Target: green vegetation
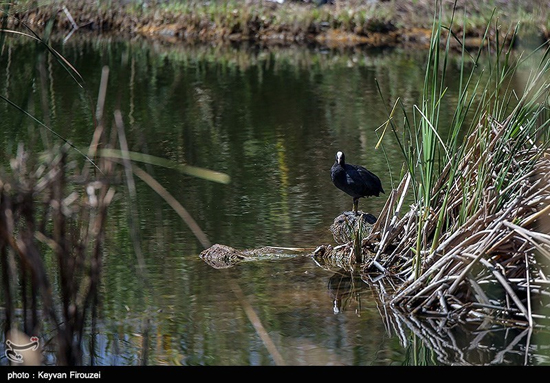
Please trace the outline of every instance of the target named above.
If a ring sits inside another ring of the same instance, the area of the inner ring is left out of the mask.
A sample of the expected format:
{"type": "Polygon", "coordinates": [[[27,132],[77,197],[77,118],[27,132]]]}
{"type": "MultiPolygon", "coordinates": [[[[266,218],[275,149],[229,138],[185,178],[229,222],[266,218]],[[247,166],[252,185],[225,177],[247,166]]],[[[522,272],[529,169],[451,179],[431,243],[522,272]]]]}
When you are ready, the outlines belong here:
{"type": "MultiPolygon", "coordinates": [[[[332,5],[318,7],[313,3],[291,2],[280,4],[262,0],[248,2],[245,7],[241,1],[234,0],[202,1],[154,1],[136,0],[131,2],[78,0],[69,4],[60,0],[29,1],[23,0],[14,2],[9,12],[12,27],[20,20],[34,27],[44,26],[48,19],[56,18],[58,26],[63,30],[69,31],[74,29],[74,21],[79,28],[147,36],[172,41],[208,41],[221,42],[250,40],[256,42],[299,43],[316,41],[325,44],[352,44],[386,45],[402,42],[428,43],[435,2],[431,0],[366,2],[351,0],[347,1],[341,0],[332,5]]],[[[443,25],[450,25],[451,20],[460,27],[454,29],[455,34],[468,37],[482,37],[487,23],[487,16],[494,12],[495,27],[490,29],[493,34],[497,28],[507,30],[519,22],[520,36],[546,40],[548,36],[550,3],[546,0],[526,1],[510,0],[504,2],[463,0],[459,2],[455,13],[451,2],[443,2],[440,15],[443,25]]]]}
{"type": "MultiPolygon", "coordinates": [[[[403,119],[400,123],[390,117],[388,124],[399,142],[405,159],[405,173],[398,188],[393,192],[367,242],[369,248],[375,247],[376,255],[366,266],[366,270],[376,268],[408,281],[396,294],[392,304],[408,310],[425,314],[464,315],[468,313],[477,318],[499,318],[503,320],[522,321],[527,326],[534,326],[534,317],[545,318],[532,312],[546,304],[545,294],[539,291],[540,283],[545,287],[546,264],[550,258],[550,236],[544,232],[550,198],[550,163],[547,150],[550,143],[548,111],[550,54],[546,44],[525,56],[506,47],[498,30],[494,38],[489,38],[489,27],[477,52],[468,52],[463,41],[459,94],[454,104],[454,115],[445,138],[439,118],[447,93],[446,77],[450,40],[454,38],[453,33],[448,34],[446,41],[440,41],[444,26],[452,32],[454,25],[445,26],[439,14],[434,23],[421,104],[413,106],[412,112],[398,100],[395,105],[401,108],[403,119]],[[413,203],[410,210],[403,215],[401,210],[404,197],[412,189],[413,203]],[[522,89],[511,80],[521,72],[525,74],[526,81],[522,89]],[[503,295],[495,296],[488,292],[488,286],[500,286],[503,295]],[[484,65],[479,59],[484,56],[484,65]]],[[[516,29],[508,32],[512,42],[516,34],[516,29]]]]}

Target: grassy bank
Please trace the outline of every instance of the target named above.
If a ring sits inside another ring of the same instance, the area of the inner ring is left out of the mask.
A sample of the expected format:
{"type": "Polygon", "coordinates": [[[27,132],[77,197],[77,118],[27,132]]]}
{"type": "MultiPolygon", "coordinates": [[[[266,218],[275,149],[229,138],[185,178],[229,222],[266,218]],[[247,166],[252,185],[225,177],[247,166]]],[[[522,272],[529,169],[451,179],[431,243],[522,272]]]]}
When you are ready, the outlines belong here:
{"type": "MultiPolygon", "coordinates": [[[[318,6],[311,3],[286,1],[283,5],[268,0],[166,1],[78,0],[69,3],[58,0],[30,1],[21,0],[4,5],[4,14],[8,15],[8,27],[13,28],[23,22],[34,28],[43,27],[51,20],[56,20],[57,30],[68,33],[78,27],[77,32],[89,31],[112,32],[178,42],[216,42],[249,41],[257,43],[318,43],[328,45],[355,45],[359,44],[377,46],[410,43],[429,45],[430,30],[436,3],[431,0],[369,2],[356,0],[340,0],[331,5],[318,6]]],[[[540,0],[529,2],[515,0],[501,1],[485,1],[461,0],[457,3],[455,18],[455,34],[474,40],[474,45],[484,33],[488,18],[495,13],[491,34],[497,29],[508,30],[520,22],[519,37],[540,40],[549,38],[550,22],[550,0],[540,0]]],[[[442,24],[448,25],[453,13],[453,0],[442,3],[442,24]]]]}

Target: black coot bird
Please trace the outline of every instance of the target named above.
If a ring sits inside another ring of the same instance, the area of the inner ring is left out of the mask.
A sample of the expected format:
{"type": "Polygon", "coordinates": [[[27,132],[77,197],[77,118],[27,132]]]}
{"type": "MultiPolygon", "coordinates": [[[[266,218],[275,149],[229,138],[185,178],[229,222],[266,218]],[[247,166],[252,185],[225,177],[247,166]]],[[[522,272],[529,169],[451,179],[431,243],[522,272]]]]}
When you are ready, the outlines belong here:
{"type": "Polygon", "coordinates": [[[336,187],[353,197],[353,211],[357,216],[358,203],[360,197],[379,196],[379,193],[384,193],[380,179],[373,173],[361,166],[349,164],[345,163],[345,156],[342,151],[338,151],[336,155],[336,160],[331,169],[331,175],[332,181],[336,187]]]}

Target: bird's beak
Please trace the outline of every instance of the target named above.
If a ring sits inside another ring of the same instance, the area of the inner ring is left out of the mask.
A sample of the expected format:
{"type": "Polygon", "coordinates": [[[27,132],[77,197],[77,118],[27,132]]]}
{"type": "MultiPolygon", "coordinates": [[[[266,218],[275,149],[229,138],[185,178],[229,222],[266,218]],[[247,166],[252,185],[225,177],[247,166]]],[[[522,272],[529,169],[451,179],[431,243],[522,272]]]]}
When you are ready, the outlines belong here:
{"type": "Polygon", "coordinates": [[[340,152],[338,152],[336,156],[337,163],[340,164],[341,164],[342,153],[340,152]]]}

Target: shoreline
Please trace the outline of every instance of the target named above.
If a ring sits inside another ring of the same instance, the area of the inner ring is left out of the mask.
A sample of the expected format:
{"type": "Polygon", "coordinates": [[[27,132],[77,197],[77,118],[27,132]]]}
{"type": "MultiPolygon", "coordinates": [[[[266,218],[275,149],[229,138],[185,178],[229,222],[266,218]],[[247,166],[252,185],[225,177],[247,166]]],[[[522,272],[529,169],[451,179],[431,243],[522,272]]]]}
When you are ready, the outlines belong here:
{"type": "MultiPolygon", "coordinates": [[[[54,31],[69,34],[86,32],[105,33],[114,33],[134,38],[138,37],[172,43],[199,43],[220,44],[245,42],[262,45],[291,45],[312,44],[330,47],[344,47],[355,46],[378,47],[404,45],[428,47],[435,8],[429,0],[417,0],[413,8],[390,1],[379,1],[366,5],[348,6],[330,5],[318,7],[313,4],[291,3],[280,4],[261,0],[247,0],[248,6],[238,6],[232,3],[212,5],[192,2],[173,5],[150,1],[139,4],[122,0],[114,1],[118,6],[107,7],[88,0],[76,0],[69,5],[59,0],[51,0],[36,8],[26,1],[19,2],[8,10],[5,29],[17,29],[23,24],[41,31],[52,25],[54,31]]],[[[488,30],[488,38],[493,38],[498,28],[502,38],[509,39],[514,26],[519,22],[518,38],[541,43],[550,37],[549,29],[543,21],[550,12],[534,9],[516,9],[516,13],[508,15],[506,19],[498,18],[508,10],[492,8],[495,14],[488,30]],[[525,14],[531,10],[533,15],[525,14]]],[[[490,16],[484,17],[491,9],[487,6],[467,8],[471,0],[461,0],[454,15],[450,2],[444,2],[441,11],[444,24],[454,18],[453,43],[460,47],[462,38],[467,46],[480,46],[490,16]]]]}

